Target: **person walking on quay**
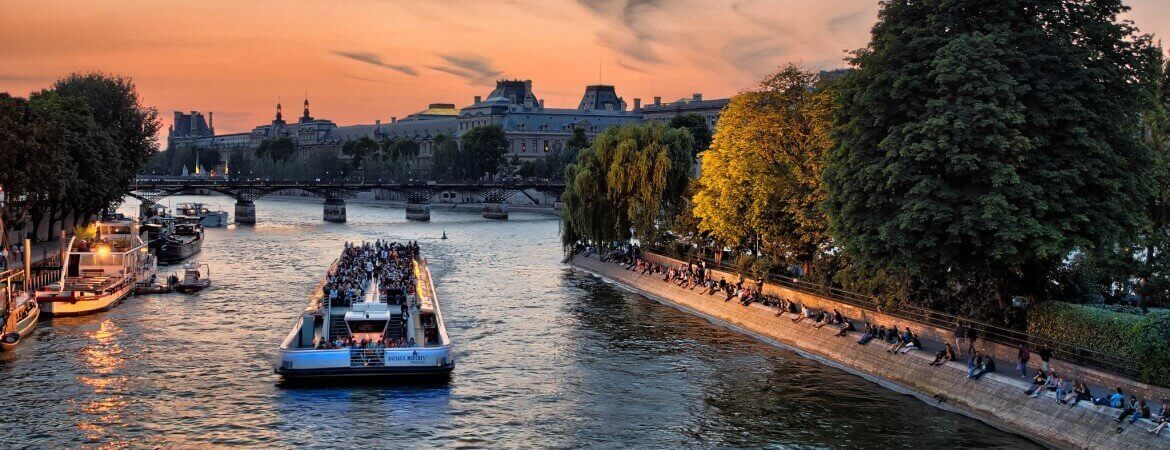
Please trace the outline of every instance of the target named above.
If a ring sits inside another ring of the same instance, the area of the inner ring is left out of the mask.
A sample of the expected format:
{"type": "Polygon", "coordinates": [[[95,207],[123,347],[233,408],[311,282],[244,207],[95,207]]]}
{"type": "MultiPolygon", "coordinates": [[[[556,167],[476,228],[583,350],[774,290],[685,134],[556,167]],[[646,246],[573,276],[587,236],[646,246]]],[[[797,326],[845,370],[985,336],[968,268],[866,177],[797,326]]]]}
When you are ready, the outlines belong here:
{"type": "MultiPolygon", "coordinates": [[[[1027,378],[1027,364],[1030,358],[1030,353],[1026,343],[1020,346],[1018,350],[1018,359],[1016,368],[1019,373],[1021,378],[1027,378]]],[[[1044,368],[1045,373],[1049,371],[1044,368]]]]}
{"type": "Polygon", "coordinates": [[[958,351],[958,356],[963,357],[963,351],[966,347],[967,328],[963,323],[957,321],[954,331],[954,338],[955,344],[954,348],[958,351]]]}
{"type": "Polygon", "coordinates": [[[1042,345],[1037,351],[1042,363],[1041,365],[1043,370],[1050,371],[1050,360],[1052,356],[1053,352],[1051,348],[1046,345],[1042,345]]]}

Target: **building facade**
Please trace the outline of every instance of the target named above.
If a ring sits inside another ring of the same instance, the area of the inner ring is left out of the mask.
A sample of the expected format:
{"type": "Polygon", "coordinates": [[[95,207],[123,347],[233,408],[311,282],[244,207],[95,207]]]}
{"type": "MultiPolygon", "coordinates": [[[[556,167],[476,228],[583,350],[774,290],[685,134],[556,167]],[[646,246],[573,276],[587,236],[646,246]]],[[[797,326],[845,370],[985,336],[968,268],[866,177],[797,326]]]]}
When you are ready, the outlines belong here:
{"type": "Polygon", "coordinates": [[[727,99],[703,100],[698,93],[691,99],[665,104],[657,96],[654,103],[643,108],[640,99],[634,99],[632,110],[612,85],[588,85],[577,108],[546,108],[544,101],[533,92],[531,80],[500,80],[486,98],[475,96],[470,105],[460,108],[451,103],[435,103],[400,120],[392,116],[387,124],[377,119],[373,125],[338,126],[333,121],[311,117],[307,98],[301,117],[291,122],[285,120],[279,102],[272,122],[255,127],[251,132],[216,135],[214,131],[211,112],[206,118],[198,111],[174,113],[174,123],[168,131],[168,148],[200,147],[224,151],[255,150],[264,140],[285,137],[291,138],[296,144],[299,158],[328,151],[341,157],[341,147],[347,141],[368,137],[376,140],[391,139],[412,139],[420,144],[419,160],[429,160],[436,146],[435,138],[440,135],[457,138],[476,127],[494,125],[503,129],[509,142],[508,157],[520,161],[537,159],[561,150],[572,136],[575,129],[581,129],[591,139],[610,126],[646,121],[666,122],[676,115],[694,113],[704,116],[713,130],[727,99]]]}

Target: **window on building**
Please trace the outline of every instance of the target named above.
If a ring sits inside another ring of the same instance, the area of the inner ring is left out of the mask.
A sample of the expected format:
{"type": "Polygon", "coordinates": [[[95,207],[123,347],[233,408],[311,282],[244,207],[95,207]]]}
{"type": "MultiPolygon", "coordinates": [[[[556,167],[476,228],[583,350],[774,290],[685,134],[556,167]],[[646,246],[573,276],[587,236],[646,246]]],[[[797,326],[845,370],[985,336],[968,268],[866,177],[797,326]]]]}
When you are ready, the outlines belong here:
{"type": "Polygon", "coordinates": [[[526,153],[526,142],[521,142],[521,151],[522,153],[526,153]]]}
{"type": "Polygon", "coordinates": [[[544,146],[543,144],[544,153],[549,153],[550,149],[549,144],[549,140],[545,139],[547,140],[544,140],[544,146]]]}

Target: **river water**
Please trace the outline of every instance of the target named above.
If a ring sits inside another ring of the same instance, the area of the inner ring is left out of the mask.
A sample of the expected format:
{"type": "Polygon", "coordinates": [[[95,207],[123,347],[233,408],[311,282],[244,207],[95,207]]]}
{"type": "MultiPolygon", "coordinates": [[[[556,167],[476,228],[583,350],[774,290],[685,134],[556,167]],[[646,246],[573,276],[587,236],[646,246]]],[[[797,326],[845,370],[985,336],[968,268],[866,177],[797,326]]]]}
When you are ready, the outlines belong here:
{"type": "MultiPolygon", "coordinates": [[[[562,266],[557,222],[546,215],[514,212],[507,222],[486,221],[476,213],[433,209],[431,223],[408,223],[400,207],[349,203],[347,224],[324,224],[320,202],[305,200],[259,200],[256,226],[209,229],[199,261],[210,263],[213,287],[193,297],[175,294],[132,297],[112,311],[91,316],[43,321],[34,335],[15,352],[0,355],[0,447],[194,447],[215,446],[294,447],[824,447],[843,448],[1035,447],[1031,442],[964,417],[942,411],[862,379],[759,342],[562,266]],[[457,367],[449,384],[427,386],[281,387],[272,370],[277,347],[343,242],[380,239],[418,240],[431,265],[450,334],[456,346],[457,367]],[[437,239],[445,228],[450,240],[437,239]]],[[[200,200],[231,211],[232,201],[223,197],[175,197],[168,201],[200,200]]],[[[130,200],[122,209],[132,212],[138,203],[130,200]]]]}

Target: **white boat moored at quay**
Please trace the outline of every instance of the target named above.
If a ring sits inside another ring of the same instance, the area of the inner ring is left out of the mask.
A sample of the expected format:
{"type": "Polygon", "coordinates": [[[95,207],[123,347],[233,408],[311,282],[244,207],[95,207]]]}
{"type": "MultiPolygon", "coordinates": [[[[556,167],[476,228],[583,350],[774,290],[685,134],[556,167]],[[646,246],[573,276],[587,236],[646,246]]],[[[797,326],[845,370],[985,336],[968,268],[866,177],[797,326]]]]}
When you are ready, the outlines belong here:
{"type": "Polygon", "coordinates": [[[280,347],[280,359],[274,371],[285,379],[364,377],[369,378],[426,377],[446,378],[455,367],[452,350],[426,260],[419,257],[417,245],[379,242],[356,245],[347,244],[341,258],[334,262],[327,275],[310,297],[309,303],[280,347]]]}
{"type": "Polygon", "coordinates": [[[97,223],[94,236],[90,239],[71,238],[68,248],[63,258],[63,268],[60,280],[35,292],[35,299],[39,305],[42,313],[55,316],[82,315],[106,310],[115,306],[133,291],[139,282],[153,278],[156,268],[155,259],[150,253],[146,242],[138,232],[138,228],[132,220],[121,218],[97,223]]]}

